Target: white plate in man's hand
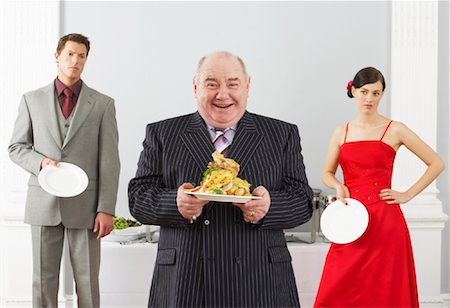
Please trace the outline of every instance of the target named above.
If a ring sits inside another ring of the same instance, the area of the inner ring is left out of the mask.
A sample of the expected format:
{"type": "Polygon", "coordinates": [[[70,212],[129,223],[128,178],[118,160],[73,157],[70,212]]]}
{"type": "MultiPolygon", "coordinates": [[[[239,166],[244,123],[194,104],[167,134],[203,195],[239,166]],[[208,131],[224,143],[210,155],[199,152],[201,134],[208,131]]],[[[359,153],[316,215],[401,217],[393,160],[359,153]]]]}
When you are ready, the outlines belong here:
{"type": "Polygon", "coordinates": [[[342,244],[350,243],[358,239],[365,231],[368,225],[369,217],[367,210],[363,204],[357,200],[350,198],[345,198],[348,204],[346,205],[339,200],[337,200],[329,204],[322,213],[320,223],[321,230],[324,236],[333,243],[342,244]]]}
{"type": "Polygon", "coordinates": [[[38,179],[39,183],[46,192],[58,197],[72,197],[80,194],[87,188],[88,182],[88,177],[84,170],[77,166],[70,163],[60,162],[58,167],[51,165],[45,167],[39,172],[38,179]]]}
{"type": "Polygon", "coordinates": [[[255,199],[260,199],[263,197],[257,196],[238,196],[232,195],[218,194],[214,194],[199,192],[194,192],[187,190],[184,193],[192,195],[196,197],[201,200],[205,200],[219,202],[243,203],[245,203],[250,200],[255,199]]]}

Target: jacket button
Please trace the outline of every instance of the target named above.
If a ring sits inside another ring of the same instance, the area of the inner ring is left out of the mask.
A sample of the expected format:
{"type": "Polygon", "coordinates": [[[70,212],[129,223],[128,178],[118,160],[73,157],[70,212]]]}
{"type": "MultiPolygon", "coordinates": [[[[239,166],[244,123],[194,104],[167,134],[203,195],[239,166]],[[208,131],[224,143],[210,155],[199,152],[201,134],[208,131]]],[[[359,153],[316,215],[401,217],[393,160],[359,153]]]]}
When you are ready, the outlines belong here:
{"type": "Polygon", "coordinates": [[[210,223],[210,221],[209,220],[205,220],[204,223],[204,225],[208,226],[210,223]]]}
{"type": "Polygon", "coordinates": [[[234,262],[237,264],[240,264],[241,263],[241,259],[239,256],[234,258],[234,262]]]}

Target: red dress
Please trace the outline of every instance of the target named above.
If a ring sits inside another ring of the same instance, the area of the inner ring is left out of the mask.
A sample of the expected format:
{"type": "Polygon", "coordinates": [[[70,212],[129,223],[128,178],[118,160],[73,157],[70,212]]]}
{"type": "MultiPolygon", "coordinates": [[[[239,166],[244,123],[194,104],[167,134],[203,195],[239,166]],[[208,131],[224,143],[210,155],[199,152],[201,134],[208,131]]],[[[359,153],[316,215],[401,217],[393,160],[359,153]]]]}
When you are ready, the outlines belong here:
{"type": "Polygon", "coordinates": [[[326,260],[319,288],[314,307],[419,307],[413,253],[408,228],[402,212],[398,204],[388,204],[379,198],[380,189],[391,188],[391,177],[396,151],[382,140],[391,123],[390,122],[380,140],[373,140],[346,142],[347,132],[339,156],[339,163],[343,171],[345,183],[350,192],[350,197],[358,200],[364,204],[369,214],[369,222],[367,230],[360,238],[350,244],[331,244],[326,260]]]}

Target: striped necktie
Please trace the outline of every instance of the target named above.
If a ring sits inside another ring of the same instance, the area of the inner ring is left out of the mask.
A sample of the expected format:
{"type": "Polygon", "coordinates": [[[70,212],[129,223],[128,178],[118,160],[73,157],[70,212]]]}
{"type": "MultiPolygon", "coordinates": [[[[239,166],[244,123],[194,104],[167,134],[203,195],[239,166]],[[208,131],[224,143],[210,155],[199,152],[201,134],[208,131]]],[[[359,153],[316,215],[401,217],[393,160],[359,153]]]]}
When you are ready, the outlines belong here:
{"type": "Polygon", "coordinates": [[[231,128],[227,128],[223,130],[215,130],[216,134],[213,141],[214,146],[216,150],[217,151],[225,155],[227,152],[228,148],[231,144],[231,143],[227,137],[227,133],[231,132],[231,128]]]}

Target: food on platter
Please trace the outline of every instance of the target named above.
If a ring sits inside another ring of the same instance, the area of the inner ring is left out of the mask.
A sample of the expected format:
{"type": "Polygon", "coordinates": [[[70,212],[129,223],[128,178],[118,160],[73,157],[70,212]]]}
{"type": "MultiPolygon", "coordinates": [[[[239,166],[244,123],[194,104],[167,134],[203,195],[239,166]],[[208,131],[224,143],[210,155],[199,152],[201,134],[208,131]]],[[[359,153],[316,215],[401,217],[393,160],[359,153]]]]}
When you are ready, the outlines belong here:
{"type": "Polygon", "coordinates": [[[113,219],[114,225],[114,229],[118,230],[125,229],[129,227],[138,227],[142,225],[138,222],[134,220],[128,219],[123,218],[125,217],[114,217],[113,219]]]}
{"type": "Polygon", "coordinates": [[[213,161],[208,164],[208,169],[204,171],[202,180],[199,186],[189,191],[195,192],[199,192],[213,194],[221,194],[237,196],[251,196],[250,190],[251,184],[244,179],[237,177],[239,170],[239,164],[231,158],[225,158],[221,153],[217,152],[212,153],[213,161]]]}
{"type": "Polygon", "coordinates": [[[146,228],[147,227],[136,221],[131,219],[127,219],[123,217],[114,217],[113,220],[114,224],[114,228],[111,233],[104,238],[105,241],[114,242],[120,242],[121,244],[126,243],[130,243],[137,240],[142,241],[143,238],[145,242],[146,228]]]}

